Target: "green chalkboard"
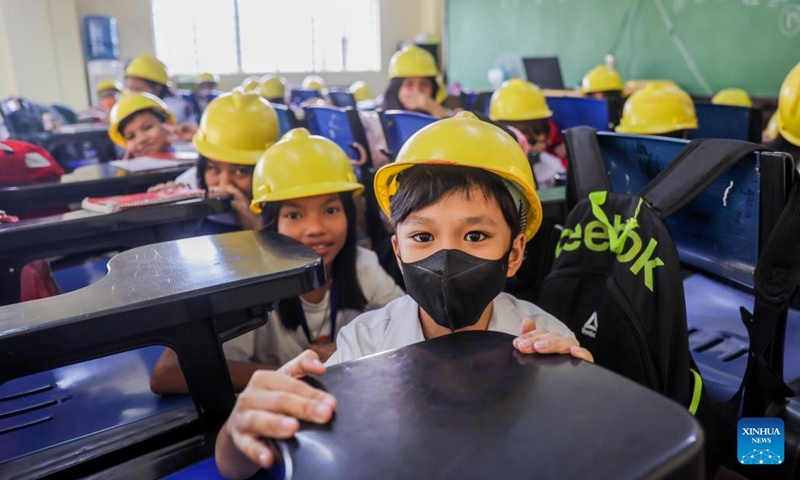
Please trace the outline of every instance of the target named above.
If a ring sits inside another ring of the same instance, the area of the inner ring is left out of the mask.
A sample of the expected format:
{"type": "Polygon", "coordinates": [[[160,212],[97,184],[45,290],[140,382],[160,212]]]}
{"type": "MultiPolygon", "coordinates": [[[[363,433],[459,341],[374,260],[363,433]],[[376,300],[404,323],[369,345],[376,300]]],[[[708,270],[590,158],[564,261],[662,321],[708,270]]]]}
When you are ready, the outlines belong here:
{"type": "Polygon", "coordinates": [[[740,87],[757,96],[775,97],[786,74],[800,59],[800,0],[446,0],[446,55],[448,80],[473,88],[490,88],[487,72],[503,54],[519,54],[523,56],[559,56],[566,86],[577,86],[585,72],[603,61],[604,56],[610,52],[616,55],[618,69],[625,79],[670,78],[693,94],[710,94],[725,87],[740,87]]]}

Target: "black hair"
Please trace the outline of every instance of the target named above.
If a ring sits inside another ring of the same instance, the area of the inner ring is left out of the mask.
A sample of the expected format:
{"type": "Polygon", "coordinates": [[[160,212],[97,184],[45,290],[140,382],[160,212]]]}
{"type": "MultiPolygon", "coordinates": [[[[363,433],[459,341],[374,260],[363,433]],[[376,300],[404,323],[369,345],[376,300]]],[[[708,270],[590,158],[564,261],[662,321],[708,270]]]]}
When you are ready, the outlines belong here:
{"type": "Polygon", "coordinates": [[[544,118],[544,119],[513,121],[499,121],[503,124],[514,128],[520,131],[528,140],[532,147],[536,141],[536,137],[543,134],[546,136],[550,136],[550,125],[548,119],[544,118]]]}
{"type": "MultiPolygon", "coordinates": [[[[364,311],[368,302],[359,284],[356,265],[357,251],[356,216],[355,204],[351,192],[339,193],[339,197],[342,202],[347,224],[345,243],[333,262],[332,269],[332,276],[338,291],[338,310],[349,309],[359,311],[364,311]]],[[[277,310],[282,324],[287,330],[294,331],[300,326],[303,315],[302,307],[299,297],[292,297],[280,301],[277,310]]],[[[262,205],[262,216],[265,229],[278,232],[279,211],[284,202],[269,202],[262,205]]]]}
{"type": "Polygon", "coordinates": [[[663,137],[681,139],[689,139],[689,130],[684,129],[682,130],[677,130],[669,132],[664,133],[654,134],[652,135],[663,137]]]}
{"type": "Polygon", "coordinates": [[[147,83],[159,98],[163,100],[164,99],[171,96],[174,96],[171,90],[167,85],[156,82],[147,79],[139,78],[147,83]]]}
{"type": "MultiPolygon", "coordinates": [[[[200,189],[208,190],[208,186],[205,180],[205,174],[208,167],[208,162],[211,161],[223,163],[229,163],[221,160],[217,160],[211,159],[202,155],[198,155],[198,160],[196,164],[197,184],[200,189]]],[[[255,166],[245,165],[241,165],[239,166],[249,167],[255,170],[255,166]]]]}
{"type": "Polygon", "coordinates": [[[400,173],[397,192],[391,199],[390,209],[392,221],[395,227],[412,213],[434,204],[450,193],[455,192],[462,193],[469,201],[471,188],[478,187],[486,199],[494,199],[498,204],[505,220],[511,230],[512,242],[522,231],[522,209],[515,202],[502,179],[493,173],[477,168],[448,165],[417,165],[400,173]]]}
{"type": "Polygon", "coordinates": [[[169,118],[168,114],[158,109],[152,108],[148,108],[146,109],[140,110],[133,113],[128,116],[121,121],[118,127],[118,132],[124,136],[124,132],[125,128],[129,125],[131,121],[142,114],[146,113],[150,113],[154,115],[163,122],[166,122],[169,118]]]}
{"type": "MultiPolygon", "coordinates": [[[[383,110],[409,110],[402,103],[399,98],[399,92],[405,78],[392,78],[384,92],[384,96],[382,106],[383,110]]],[[[424,77],[431,81],[433,88],[431,94],[431,98],[435,99],[439,89],[439,85],[435,77],[424,77]]],[[[430,112],[422,112],[426,113],[430,114],[430,112]]]]}

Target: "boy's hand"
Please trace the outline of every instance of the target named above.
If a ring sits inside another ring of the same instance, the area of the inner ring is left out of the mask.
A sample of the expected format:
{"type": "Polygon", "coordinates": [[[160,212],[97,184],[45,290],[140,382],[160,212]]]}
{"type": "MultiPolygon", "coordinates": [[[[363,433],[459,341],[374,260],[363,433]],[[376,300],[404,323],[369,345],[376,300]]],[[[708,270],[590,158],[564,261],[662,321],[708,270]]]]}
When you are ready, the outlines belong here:
{"type": "MultiPolygon", "coordinates": [[[[260,370],[253,375],[246,389],[239,396],[235,406],[220,435],[227,434],[239,452],[256,465],[262,468],[269,468],[276,460],[275,453],[259,439],[262,437],[286,439],[293,436],[299,430],[299,420],[322,424],[327,423],[332,417],[337,402],[332,395],[312,387],[297,378],[310,374],[323,375],[326,369],[314,351],[306,351],[276,371],[260,370]]],[[[227,464],[236,459],[218,443],[217,454],[217,463],[227,464]]]]}
{"type": "Polygon", "coordinates": [[[564,354],[568,353],[574,357],[591,363],[595,363],[592,354],[586,349],[580,346],[578,341],[573,338],[565,338],[558,333],[536,328],[535,322],[530,318],[525,318],[522,323],[521,327],[520,336],[514,339],[513,344],[516,349],[522,353],[529,354],[533,353],[548,354],[564,354]]]}
{"type": "Polygon", "coordinates": [[[320,361],[325,362],[335,353],[336,349],[336,345],[333,341],[328,343],[324,343],[318,344],[314,343],[308,344],[306,348],[315,352],[318,354],[320,361]]]}

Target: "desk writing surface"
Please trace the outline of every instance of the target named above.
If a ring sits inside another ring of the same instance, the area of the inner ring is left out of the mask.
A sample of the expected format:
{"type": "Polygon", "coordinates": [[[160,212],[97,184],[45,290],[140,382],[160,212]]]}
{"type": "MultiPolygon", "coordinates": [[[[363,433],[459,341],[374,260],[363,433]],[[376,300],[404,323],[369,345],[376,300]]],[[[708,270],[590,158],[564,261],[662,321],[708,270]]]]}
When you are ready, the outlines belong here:
{"type": "Polygon", "coordinates": [[[521,355],[512,348],[512,336],[496,332],[467,332],[450,335],[329,368],[327,373],[310,381],[337,396],[337,407],[332,422],[323,426],[303,423],[295,439],[281,443],[288,479],[329,478],[633,478],[662,477],[700,478],[703,474],[702,444],[704,439],[698,424],[681,406],[637,384],[600,367],[565,356],[521,355]]]}
{"type": "Polygon", "coordinates": [[[227,234],[197,237],[143,246],[116,255],[109,263],[109,274],[89,287],[59,296],[25,303],[0,307],[0,344],[31,329],[54,327],[56,323],[79,322],[85,318],[123,309],[131,309],[144,304],[150,305],[179,300],[186,296],[198,296],[242,285],[252,284],[294,275],[318,268],[319,258],[310,249],[281,235],[271,232],[242,231],[227,234]]]}

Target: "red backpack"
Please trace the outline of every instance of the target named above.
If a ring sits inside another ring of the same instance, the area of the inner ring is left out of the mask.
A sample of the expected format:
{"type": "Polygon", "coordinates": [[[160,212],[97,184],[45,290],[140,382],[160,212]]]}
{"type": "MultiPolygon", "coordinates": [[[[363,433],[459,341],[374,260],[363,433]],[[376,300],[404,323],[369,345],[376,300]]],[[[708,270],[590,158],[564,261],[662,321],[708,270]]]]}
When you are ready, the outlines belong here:
{"type": "Polygon", "coordinates": [[[31,184],[58,181],[64,173],[63,169],[56,162],[48,151],[34,144],[15,140],[0,141],[0,187],[27,185],[31,184]]]}
{"type": "MultiPolygon", "coordinates": [[[[37,183],[56,182],[60,179],[64,172],[47,150],[30,143],[14,140],[0,141],[0,187],[27,185],[37,183]]],[[[34,260],[23,267],[21,271],[21,301],[33,300],[53,296],[59,294],[59,289],[54,280],[48,264],[43,260],[34,260]]],[[[49,208],[47,212],[37,212],[43,214],[58,213],[49,208]]]]}

